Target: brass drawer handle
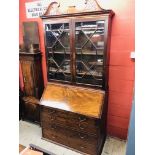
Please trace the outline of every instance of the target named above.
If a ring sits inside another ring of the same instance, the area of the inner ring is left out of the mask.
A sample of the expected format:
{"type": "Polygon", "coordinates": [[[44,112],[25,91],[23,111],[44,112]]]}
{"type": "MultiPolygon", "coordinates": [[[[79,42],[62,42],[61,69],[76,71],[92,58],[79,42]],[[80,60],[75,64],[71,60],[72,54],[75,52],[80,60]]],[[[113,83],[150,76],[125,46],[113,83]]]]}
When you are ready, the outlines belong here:
{"type": "Polygon", "coordinates": [[[81,146],[80,147],[81,149],[85,149],[87,147],[81,146]]]}
{"type": "Polygon", "coordinates": [[[50,110],[50,114],[52,114],[56,112],[55,110],[50,110]]]}
{"type": "Polygon", "coordinates": [[[83,130],[84,129],[86,128],[84,127],[79,123],[79,128],[83,130]]]}
{"type": "Polygon", "coordinates": [[[86,138],[86,135],[84,135],[82,136],[79,132],[79,137],[82,139],[86,138]]]}
{"type": "Polygon", "coordinates": [[[51,124],[51,129],[56,129],[56,126],[52,125],[51,124]]]}
{"type": "Polygon", "coordinates": [[[51,137],[54,139],[57,137],[53,136],[51,137]]]}
{"type": "Polygon", "coordinates": [[[55,117],[53,116],[49,117],[51,118],[51,121],[55,120],[55,117]]]}
{"type": "Polygon", "coordinates": [[[53,115],[56,111],[55,110],[51,110],[50,113],[50,118],[52,121],[55,120],[55,116],[53,115]]]}
{"type": "Polygon", "coordinates": [[[86,121],[88,119],[80,117],[79,116],[79,121],[82,122],[86,121]]]}

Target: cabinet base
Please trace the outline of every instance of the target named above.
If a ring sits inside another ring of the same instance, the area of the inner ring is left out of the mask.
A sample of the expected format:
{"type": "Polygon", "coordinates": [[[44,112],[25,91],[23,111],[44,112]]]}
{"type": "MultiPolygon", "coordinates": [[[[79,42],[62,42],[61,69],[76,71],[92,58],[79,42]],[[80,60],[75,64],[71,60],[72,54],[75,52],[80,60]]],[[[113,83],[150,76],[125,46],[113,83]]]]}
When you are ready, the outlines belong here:
{"type": "MultiPolygon", "coordinates": [[[[55,144],[68,149],[74,151],[83,155],[91,155],[86,153],[85,153],[78,150],[65,145],[59,143],[48,139],[43,137],[40,138],[44,140],[55,144]]],[[[97,154],[94,155],[101,155],[102,151],[102,147],[104,146],[104,140],[103,140],[100,146],[100,148],[101,148],[97,154]]]]}

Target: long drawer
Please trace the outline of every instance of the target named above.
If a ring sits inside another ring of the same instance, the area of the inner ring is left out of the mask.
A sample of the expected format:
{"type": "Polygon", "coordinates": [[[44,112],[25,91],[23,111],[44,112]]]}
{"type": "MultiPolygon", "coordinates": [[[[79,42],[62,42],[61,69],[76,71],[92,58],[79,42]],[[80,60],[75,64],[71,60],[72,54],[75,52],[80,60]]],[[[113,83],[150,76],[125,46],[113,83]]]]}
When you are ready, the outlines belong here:
{"type": "Polygon", "coordinates": [[[98,139],[91,136],[89,136],[86,134],[80,133],[72,130],[68,130],[61,127],[55,125],[50,128],[43,127],[42,129],[43,134],[43,138],[45,138],[56,142],[67,146],[75,149],[92,155],[96,155],[97,148],[98,144],[98,139]]]}
{"type": "Polygon", "coordinates": [[[59,124],[67,127],[72,128],[79,131],[88,133],[93,134],[97,136],[99,135],[99,120],[94,118],[90,118],[79,114],[75,114],[70,112],[58,110],[53,108],[42,107],[41,110],[41,122],[44,127],[44,124],[49,125],[49,127],[53,124],[59,124]]]}
{"type": "Polygon", "coordinates": [[[42,130],[42,137],[56,142],[64,145],[68,145],[68,139],[69,131],[62,129],[64,128],[58,128],[57,126],[57,129],[54,125],[53,127],[49,128],[51,129],[43,127],[42,130]]]}

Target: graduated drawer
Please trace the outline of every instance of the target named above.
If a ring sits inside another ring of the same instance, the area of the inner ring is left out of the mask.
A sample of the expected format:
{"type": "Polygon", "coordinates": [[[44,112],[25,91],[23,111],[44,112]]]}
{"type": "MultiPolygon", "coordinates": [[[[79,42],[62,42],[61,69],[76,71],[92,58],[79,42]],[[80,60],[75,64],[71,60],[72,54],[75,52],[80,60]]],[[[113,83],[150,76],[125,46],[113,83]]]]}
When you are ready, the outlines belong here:
{"type": "Polygon", "coordinates": [[[85,153],[92,155],[97,155],[97,145],[94,145],[93,143],[93,145],[89,143],[84,141],[80,142],[73,138],[70,138],[69,141],[69,146],[72,148],[85,153]]]}
{"type": "Polygon", "coordinates": [[[69,145],[68,140],[67,141],[69,133],[68,132],[70,131],[64,130],[62,129],[64,128],[60,128],[53,126],[54,127],[50,126],[52,127],[50,128],[43,127],[42,130],[42,137],[47,139],[50,140],[51,140],[58,143],[66,145],[69,145]]]}
{"type": "Polygon", "coordinates": [[[54,123],[55,124],[61,124],[63,126],[67,126],[76,130],[81,131],[88,133],[89,133],[93,134],[97,136],[99,133],[99,120],[95,118],[92,118],[78,114],[73,113],[71,112],[58,110],[53,108],[42,107],[41,114],[41,120],[42,126],[45,123],[50,125],[54,123]]]}
{"type": "Polygon", "coordinates": [[[86,134],[81,133],[71,130],[65,129],[61,127],[54,125],[50,127],[52,128],[42,128],[43,138],[45,138],[56,142],[70,147],[83,152],[94,155],[96,153],[98,144],[98,139],[95,138],[86,134]]]}

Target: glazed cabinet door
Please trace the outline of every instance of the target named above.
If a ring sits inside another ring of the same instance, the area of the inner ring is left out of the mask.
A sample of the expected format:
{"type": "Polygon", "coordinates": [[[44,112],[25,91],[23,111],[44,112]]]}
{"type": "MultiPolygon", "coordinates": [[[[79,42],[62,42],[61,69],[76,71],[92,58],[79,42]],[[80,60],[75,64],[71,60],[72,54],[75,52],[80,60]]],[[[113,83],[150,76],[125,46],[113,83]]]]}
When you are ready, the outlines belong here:
{"type": "Polygon", "coordinates": [[[45,35],[46,49],[47,59],[48,79],[49,81],[53,80],[64,81],[71,81],[72,79],[71,73],[72,69],[71,70],[72,63],[71,65],[72,62],[70,61],[71,57],[70,43],[71,43],[70,33],[71,29],[70,24],[71,26],[70,21],[69,19],[60,19],[62,20],[57,20],[44,22],[45,35]]]}
{"type": "Polygon", "coordinates": [[[107,43],[109,27],[108,28],[109,16],[97,15],[95,16],[82,16],[74,18],[70,18],[50,20],[45,20],[44,22],[45,36],[47,60],[48,77],[48,81],[59,81],[82,85],[86,85],[93,86],[101,88],[105,88],[105,84],[108,78],[107,77],[108,74],[107,69],[107,43]]]}
{"type": "Polygon", "coordinates": [[[100,87],[102,87],[103,86],[104,74],[105,73],[104,68],[104,62],[106,54],[105,53],[105,26],[106,20],[103,18],[92,18],[88,17],[90,18],[86,18],[80,19],[82,18],[76,19],[74,20],[75,30],[74,29],[75,39],[75,54],[76,60],[75,58],[76,71],[75,75],[76,73],[75,79],[76,83],[79,83],[93,85],[100,87]]]}
{"type": "Polygon", "coordinates": [[[24,85],[24,89],[27,96],[33,96],[34,94],[34,89],[33,74],[33,70],[32,66],[33,68],[33,63],[30,61],[22,60],[20,61],[22,70],[24,85]]]}

